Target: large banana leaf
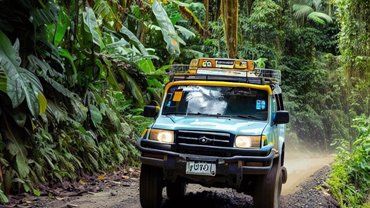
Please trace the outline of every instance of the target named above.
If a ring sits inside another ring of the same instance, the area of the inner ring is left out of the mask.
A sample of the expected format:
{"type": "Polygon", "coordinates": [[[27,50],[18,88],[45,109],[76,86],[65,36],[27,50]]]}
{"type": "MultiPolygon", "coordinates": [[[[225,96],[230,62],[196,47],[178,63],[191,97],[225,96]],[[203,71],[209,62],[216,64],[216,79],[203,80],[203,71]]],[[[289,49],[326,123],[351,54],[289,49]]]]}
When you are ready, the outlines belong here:
{"type": "Polygon", "coordinates": [[[121,30],[119,31],[123,34],[127,36],[130,40],[131,41],[135,43],[135,44],[139,49],[142,54],[142,55],[147,56],[149,55],[147,51],[146,50],[146,49],[140,41],[130,30],[123,26],[122,26],[121,30]]]}
{"type": "Polygon", "coordinates": [[[86,27],[85,30],[91,34],[93,43],[97,45],[102,49],[105,47],[102,39],[101,32],[99,28],[99,26],[97,22],[96,17],[93,10],[89,7],[86,7],[86,11],[84,12],[83,13],[83,20],[86,27]]]}
{"type": "Polygon", "coordinates": [[[25,69],[20,66],[21,60],[16,49],[17,47],[17,43],[15,48],[12,47],[10,41],[5,34],[0,31],[0,66],[4,71],[6,75],[7,79],[7,88],[6,90],[7,94],[11,100],[14,108],[18,106],[25,100],[26,100],[29,109],[33,116],[39,115],[41,109],[39,108],[39,104],[46,105],[44,102],[45,101],[44,97],[42,93],[42,86],[40,82],[36,76],[31,72],[25,69]],[[41,100],[38,99],[41,98],[41,100]]]}
{"type": "Polygon", "coordinates": [[[175,26],[177,30],[185,39],[186,40],[188,40],[192,38],[195,38],[196,36],[193,32],[184,27],[179,25],[175,25],[175,26]]]}
{"type": "Polygon", "coordinates": [[[157,22],[160,27],[162,31],[163,38],[167,45],[166,46],[167,50],[170,54],[174,56],[178,56],[180,53],[180,43],[184,45],[185,45],[185,43],[178,35],[174,27],[165,10],[160,3],[156,0],[154,0],[154,2],[152,6],[152,10],[156,18],[157,22]]]}
{"type": "Polygon", "coordinates": [[[142,71],[147,74],[150,73],[154,72],[155,71],[155,67],[152,61],[153,60],[151,60],[147,58],[145,58],[138,60],[136,63],[137,67],[142,71]]]}

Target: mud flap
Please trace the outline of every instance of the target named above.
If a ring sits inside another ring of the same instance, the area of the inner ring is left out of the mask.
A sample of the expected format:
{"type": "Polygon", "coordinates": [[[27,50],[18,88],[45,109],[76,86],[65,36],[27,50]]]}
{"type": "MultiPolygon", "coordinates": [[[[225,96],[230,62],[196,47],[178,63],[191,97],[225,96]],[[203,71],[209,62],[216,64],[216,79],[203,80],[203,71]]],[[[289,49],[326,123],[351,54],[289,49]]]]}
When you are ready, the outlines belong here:
{"type": "Polygon", "coordinates": [[[282,174],[282,183],[285,184],[287,180],[287,171],[285,167],[283,167],[281,168],[282,174]]]}

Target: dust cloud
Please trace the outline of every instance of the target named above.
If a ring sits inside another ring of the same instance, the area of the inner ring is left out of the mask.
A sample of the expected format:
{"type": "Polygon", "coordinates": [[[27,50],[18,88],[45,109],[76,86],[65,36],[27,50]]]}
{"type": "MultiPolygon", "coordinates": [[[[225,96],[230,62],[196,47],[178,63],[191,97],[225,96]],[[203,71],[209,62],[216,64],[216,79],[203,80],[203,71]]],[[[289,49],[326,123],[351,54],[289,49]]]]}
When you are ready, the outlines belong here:
{"type": "Polygon", "coordinates": [[[290,194],[295,192],[301,183],[305,181],[318,170],[325,166],[329,165],[333,162],[334,158],[334,154],[327,151],[322,150],[318,148],[315,149],[301,142],[295,141],[290,142],[288,138],[286,145],[285,160],[284,165],[287,169],[288,174],[288,178],[287,182],[283,186],[282,195],[290,194]]]}

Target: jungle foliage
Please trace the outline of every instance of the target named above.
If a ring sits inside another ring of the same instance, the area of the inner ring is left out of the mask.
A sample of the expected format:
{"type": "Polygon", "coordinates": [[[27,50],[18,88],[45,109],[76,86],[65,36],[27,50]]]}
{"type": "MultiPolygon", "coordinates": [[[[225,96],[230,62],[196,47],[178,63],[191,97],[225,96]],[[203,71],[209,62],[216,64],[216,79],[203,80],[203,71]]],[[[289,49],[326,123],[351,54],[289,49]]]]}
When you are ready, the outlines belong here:
{"type": "MultiPolygon", "coordinates": [[[[351,126],[348,131],[349,139],[342,139],[339,146],[336,160],[333,166],[333,170],[327,182],[330,186],[330,190],[337,200],[341,207],[359,207],[365,203],[370,192],[370,107],[370,97],[369,93],[370,85],[370,26],[368,18],[370,14],[370,6],[367,1],[337,0],[335,2],[338,10],[337,15],[341,30],[339,34],[339,47],[341,54],[341,69],[344,73],[346,77],[344,84],[346,90],[343,94],[346,101],[345,112],[351,126]],[[352,119],[355,115],[363,114],[362,116],[352,119]]],[[[363,207],[368,207],[368,203],[363,207]]]]}
{"type": "MultiPolygon", "coordinates": [[[[93,173],[115,168],[122,165],[136,165],[139,154],[134,146],[134,139],[150,121],[140,116],[142,105],[160,103],[163,84],[168,80],[164,74],[173,63],[189,63],[192,58],[204,57],[236,57],[255,60],[258,67],[275,68],[282,70],[285,105],[291,113],[288,140],[328,150],[339,146],[344,159],[334,167],[332,181],[341,181],[340,168],[352,168],[345,177],[351,183],[369,170],[369,157],[362,157],[368,147],[368,138],[364,132],[370,112],[369,79],[369,24],[365,21],[369,15],[369,6],[365,0],[275,0],[240,0],[231,2],[222,0],[182,1],[77,0],[63,1],[50,0],[28,1],[0,0],[0,180],[1,184],[0,201],[6,202],[6,194],[28,191],[38,195],[37,183],[53,183],[64,180],[75,180],[83,173],[93,173]]],[[[336,187],[333,182],[333,193],[339,200],[343,193],[354,193],[342,186],[336,187]]],[[[365,193],[369,191],[355,184],[349,189],[365,193]]],[[[349,203],[352,199],[344,198],[342,204],[349,203]]],[[[357,197],[355,203],[362,201],[357,197]]]]}
{"type": "Polygon", "coordinates": [[[0,2],[0,150],[0,202],[7,202],[5,195],[25,191],[40,194],[35,184],[44,183],[53,183],[68,179],[74,180],[83,173],[93,173],[111,169],[121,165],[135,165],[138,161],[138,152],[134,146],[135,139],[148,124],[140,114],[143,103],[158,102],[165,78],[162,74],[180,53],[180,45],[185,45],[185,40],[196,35],[192,31],[176,23],[194,16],[188,8],[190,4],[176,2],[166,6],[170,10],[176,11],[179,16],[169,16],[160,2],[124,2],[100,0],[94,1],[55,1],[51,0],[37,1],[7,1],[0,2]],[[188,15],[183,18],[182,13],[188,15]]]}

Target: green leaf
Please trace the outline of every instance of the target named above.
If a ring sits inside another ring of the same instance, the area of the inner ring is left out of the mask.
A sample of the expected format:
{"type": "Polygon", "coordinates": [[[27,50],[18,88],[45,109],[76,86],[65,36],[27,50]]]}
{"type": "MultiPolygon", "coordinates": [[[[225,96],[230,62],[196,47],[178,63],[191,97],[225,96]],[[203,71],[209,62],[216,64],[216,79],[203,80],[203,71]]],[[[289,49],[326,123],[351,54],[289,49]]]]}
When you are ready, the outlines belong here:
{"type": "Polygon", "coordinates": [[[315,22],[316,23],[321,24],[323,25],[327,23],[331,23],[333,21],[331,17],[328,15],[324,13],[320,12],[314,12],[310,13],[307,17],[309,19],[315,22]]]}
{"type": "Polygon", "coordinates": [[[99,26],[97,22],[96,17],[93,10],[89,7],[86,7],[86,11],[84,12],[83,13],[83,20],[86,27],[88,27],[84,29],[91,34],[93,43],[97,45],[102,49],[105,47],[101,36],[101,32],[99,28],[99,26]]]}
{"type": "Polygon", "coordinates": [[[7,145],[7,148],[10,154],[15,157],[16,161],[16,166],[18,173],[21,178],[24,178],[29,174],[30,168],[28,164],[27,153],[26,147],[24,143],[22,142],[20,137],[19,132],[16,127],[12,128],[9,123],[7,119],[3,119],[5,124],[4,126],[5,136],[9,141],[7,145]]]}
{"type": "Polygon", "coordinates": [[[313,8],[307,5],[301,4],[294,4],[293,6],[294,16],[297,18],[303,18],[307,17],[310,13],[314,11],[313,8]]]}
{"type": "Polygon", "coordinates": [[[196,37],[196,35],[191,31],[184,27],[179,25],[175,25],[176,28],[179,33],[183,35],[183,36],[186,40],[196,37]]]}
{"type": "Polygon", "coordinates": [[[51,68],[51,66],[47,63],[32,55],[31,55],[27,57],[29,61],[31,66],[35,69],[36,69],[36,73],[43,78],[47,82],[57,91],[63,95],[72,99],[76,98],[76,94],[72,92],[65,87],[61,84],[52,78],[47,75],[49,74],[53,77],[58,77],[60,76],[58,72],[51,68]]]}
{"type": "Polygon", "coordinates": [[[7,80],[6,75],[4,70],[0,65],[0,91],[4,92],[5,93],[6,93],[7,85],[7,80]]]}
{"type": "Polygon", "coordinates": [[[55,32],[54,41],[54,45],[59,45],[61,41],[62,41],[67,30],[70,25],[71,20],[70,19],[65,12],[64,9],[61,9],[58,13],[58,20],[55,27],[55,32]]]}
{"type": "Polygon", "coordinates": [[[123,26],[122,27],[120,31],[122,34],[126,35],[129,39],[135,43],[135,44],[139,49],[142,54],[142,55],[147,56],[149,55],[146,49],[142,43],[140,41],[130,30],[123,26]]]}
{"type": "Polygon", "coordinates": [[[7,197],[4,193],[2,189],[0,189],[0,203],[3,204],[10,202],[9,201],[7,197]]]}
{"type": "Polygon", "coordinates": [[[39,197],[41,195],[41,191],[38,189],[34,189],[32,190],[34,195],[39,197]]]}
{"type": "Polygon", "coordinates": [[[45,97],[42,93],[39,93],[38,96],[39,110],[39,114],[44,114],[46,111],[47,105],[47,101],[45,97]]]}
{"type": "Polygon", "coordinates": [[[38,8],[33,10],[31,10],[31,15],[30,20],[33,24],[33,25],[37,27],[42,25],[55,23],[58,19],[58,11],[57,4],[51,2],[47,2],[47,4],[42,4],[42,8],[38,8]]]}
{"type": "Polygon", "coordinates": [[[153,63],[150,59],[146,58],[142,59],[140,59],[140,60],[136,62],[137,67],[143,72],[146,73],[150,73],[155,71],[155,67],[153,63]]]}
{"type": "MultiPolygon", "coordinates": [[[[112,9],[108,2],[109,1],[103,0],[97,0],[94,5],[94,9],[93,7],[95,13],[100,16],[104,19],[110,21],[119,21],[119,18],[117,18],[116,14],[112,9]]],[[[114,2],[109,2],[112,3],[114,2]]]]}
{"type": "Polygon", "coordinates": [[[120,74],[124,82],[129,89],[131,93],[138,103],[141,105],[144,103],[144,99],[140,88],[136,82],[128,73],[123,70],[119,70],[119,74],[120,74]]]}
{"type": "Polygon", "coordinates": [[[77,80],[77,69],[74,63],[74,59],[71,54],[70,54],[68,50],[61,48],[59,48],[58,53],[59,51],[59,55],[66,58],[70,63],[72,67],[73,71],[73,81],[76,82],[77,80]]]}
{"type": "Polygon", "coordinates": [[[100,111],[97,107],[93,105],[89,105],[89,110],[91,117],[91,119],[95,127],[96,127],[101,124],[101,123],[103,119],[102,115],[100,111]]]}
{"type": "Polygon", "coordinates": [[[67,111],[53,102],[51,101],[49,101],[47,107],[47,112],[54,117],[58,124],[60,121],[64,121],[68,119],[68,115],[67,111]]]}
{"type": "Polygon", "coordinates": [[[12,46],[9,39],[7,38],[5,34],[0,31],[0,66],[5,72],[7,79],[7,94],[12,102],[13,108],[18,106],[26,99],[28,107],[33,116],[38,116],[39,108],[36,96],[40,93],[42,93],[42,86],[40,82],[36,76],[31,72],[21,67],[20,68],[21,61],[20,57],[16,54],[18,53],[12,46]]]}
{"type": "Polygon", "coordinates": [[[156,0],[154,0],[154,2],[152,6],[152,10],[156,18],[158,24],[161,28],[163,37],[166,44],[167,51],[172,55],[177,57],[180,53],[180,43],[185,45],[185,43],[178,35],[174,27],[165,10],[160,3],[156,0]]]}

